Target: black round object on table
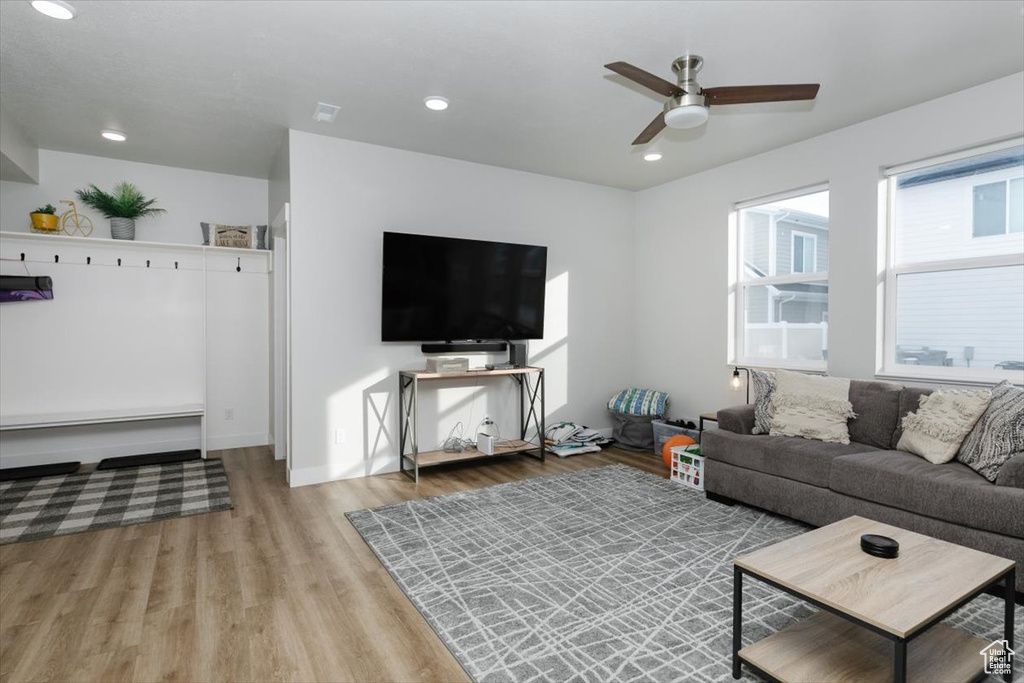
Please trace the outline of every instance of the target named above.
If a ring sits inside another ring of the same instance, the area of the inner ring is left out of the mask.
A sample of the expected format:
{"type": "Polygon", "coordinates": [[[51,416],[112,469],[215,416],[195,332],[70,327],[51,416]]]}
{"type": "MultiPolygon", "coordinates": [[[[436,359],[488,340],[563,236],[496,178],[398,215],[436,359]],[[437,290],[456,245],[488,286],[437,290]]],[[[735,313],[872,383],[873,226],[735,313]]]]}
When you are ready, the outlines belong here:
{"type": "Polygon", "coordinates": [[[899,551],[899,543],[893,539],[885,536],[870,534],[861,535],[861,549],[870,555],[886,559],[890,559],[898,557],[899,551]]]}

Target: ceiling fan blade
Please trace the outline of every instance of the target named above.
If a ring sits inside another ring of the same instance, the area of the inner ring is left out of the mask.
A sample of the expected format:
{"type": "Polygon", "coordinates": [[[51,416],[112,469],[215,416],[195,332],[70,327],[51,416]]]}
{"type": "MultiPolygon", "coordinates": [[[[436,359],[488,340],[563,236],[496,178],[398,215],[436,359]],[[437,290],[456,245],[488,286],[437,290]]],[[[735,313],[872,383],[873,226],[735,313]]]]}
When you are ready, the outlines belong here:
{"type": "Polygon", "coordinates": [[[819,84],[789,84],[781,85],[740,86],[706,88],[702,91],[707,105],[721,105],[785,101],[808,100],[814,99],[819,89],[819,84]]]}
{"type": "Polygon", "coordinates": [[[650,141],[667,126],[664,119],[664,112],[658,114],[633,142],[632,145],[644,144],[650,141]]]}
{"type": "Polygon", "coordinates": [[[624,62],[615,62],[605,65],[605,67],[625,77],[666,97],[670,97],[686,93],[679,86],[632,65],[624,62]]]}

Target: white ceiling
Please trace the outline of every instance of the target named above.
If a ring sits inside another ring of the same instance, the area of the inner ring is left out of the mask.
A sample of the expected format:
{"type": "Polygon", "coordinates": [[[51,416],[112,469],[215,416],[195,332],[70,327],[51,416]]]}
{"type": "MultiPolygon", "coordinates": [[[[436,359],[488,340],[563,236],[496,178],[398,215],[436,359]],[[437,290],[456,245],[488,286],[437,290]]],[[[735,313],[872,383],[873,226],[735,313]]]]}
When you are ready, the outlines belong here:
{"type": "Polygon", "coordinates": [[[188,2],[184,1],[98,2],[71,0],[79,16],[63,23],[34,12],[27,1],[0,2],[0,102],[40,147],[264,178],[287,127],[322,134],[629,189],[642,189],[1024,70],[1024,5],[1021,1],[645,2],[188,2]],[[705,57],[702,86],[818,82],[822,85],[817,101],[717,107],[704,128],[664,132],[649,145],[632,149],[630,142],[661,109],[662,98],[603,69],[603,64],[622,59],[672,81],[670,61],[688,51],[705,57]],[[342,105],[335,124],[316,124],[310,118],[317,100],[342,105]],[[421,102],[432,93],[452,100],[446,113],[429,112],[421,102]],[[126,132],[130,141],[119,145],[101,140],[97,132],[106,127],[126,132]],[[660,163],[642,162],[643,151],[662,151],[660,163]]]}

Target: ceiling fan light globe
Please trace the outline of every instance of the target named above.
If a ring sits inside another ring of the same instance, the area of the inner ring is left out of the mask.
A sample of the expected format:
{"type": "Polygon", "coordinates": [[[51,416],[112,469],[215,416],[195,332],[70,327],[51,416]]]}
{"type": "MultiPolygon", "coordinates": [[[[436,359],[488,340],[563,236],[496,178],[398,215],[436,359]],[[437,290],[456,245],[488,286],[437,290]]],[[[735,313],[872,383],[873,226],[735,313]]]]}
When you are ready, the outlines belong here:
{"type": "Polygon", "coordinates": [[[669,110],[665,113],[664,117],[665,123],[668,127],[676,129],[685,129],[694,128],[704,124],[708,118],[709,111],[707,107],[699,105],[683,105],[669,110]]]}

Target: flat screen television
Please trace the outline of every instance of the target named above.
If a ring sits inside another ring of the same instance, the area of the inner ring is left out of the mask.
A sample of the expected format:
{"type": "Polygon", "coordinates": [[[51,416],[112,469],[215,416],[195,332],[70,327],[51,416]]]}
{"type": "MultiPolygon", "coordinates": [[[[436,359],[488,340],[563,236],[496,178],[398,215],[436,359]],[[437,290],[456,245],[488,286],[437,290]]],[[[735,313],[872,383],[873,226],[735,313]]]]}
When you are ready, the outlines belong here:
{"type": "Polygon", "coordinates": [[[382,341],[477,341],[539,339],[543,337],[547,247],[392,232],[383,233],[382,322],[382,341]]]}

